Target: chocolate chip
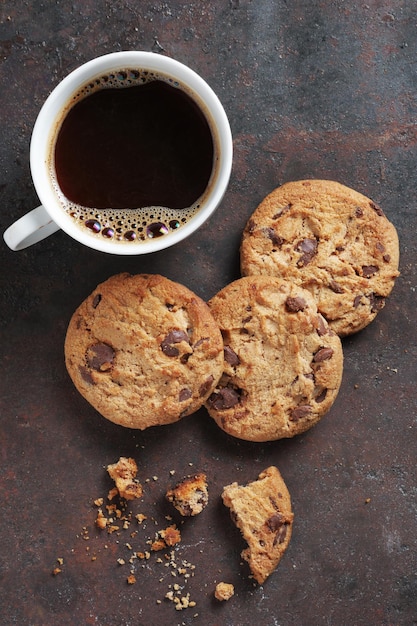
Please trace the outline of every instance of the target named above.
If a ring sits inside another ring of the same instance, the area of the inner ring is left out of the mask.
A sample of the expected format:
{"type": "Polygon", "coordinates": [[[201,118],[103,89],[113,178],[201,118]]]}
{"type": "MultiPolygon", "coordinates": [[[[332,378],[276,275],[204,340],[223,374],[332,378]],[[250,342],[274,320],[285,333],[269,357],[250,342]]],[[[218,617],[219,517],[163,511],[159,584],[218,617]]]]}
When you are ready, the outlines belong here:
{"type": "Polygon", "coordinates": [[[102,298],[101,294],[96,294],[93,299],[92,305],[94,309],[96,309],[100,302],[102,298]]]}
{"type": "Polygon", "coordinates": [[[206,380],[205,382],[200,385],[199,390],[199,396],[202,397],[206,395],[213,383],[214,378],[211,374],[206,380]]]}
{"type": "Polygon", "coordinates": [[[238,355],[236,353],[230,346],[226,345],[224,347],[224,359],[226,362],[234,367],[238,366],[240,364],[240,360],[238,355]]]}
{"type": "Polygon", "coordinates": [[[165,355],[170,357],[174,357],[178,356],[180,352],[178,348],[169,344],[162,342],[161,344],[161,348],[163,352],[165,355]]]}
{"type": "Polygon", "coordinates": [[[188,400],[192,395],[192,394],[191,390],[187,388],[183,388],[179,393],[179,402],[182,402],[188,400]]]}
{"type": "MultiPolygon", "coordinates": [[[[280,508],[277,502],[273,496],[269,496],[269,500],[271,504],[276,511],[280,512],[280,508]]],[[[282,495],[279,491],[278,494],[277,494],[279,498],[282,498],[282,495]]]]}
{"type": "Polygon", "coordinates": [[[377,312],[382,309],[385,305],[385,299],[383,296],[379,296],[373,293],[372,293],[369,296],[368,295],[371,307],[371,312],[377,312]]]}
{"type": "Polygon", "coordinates": [[[107,371],[111,368],[115,354],[115,352],[111,346],[107,344],[103,343],[98,343],[89,347],[86,354],[87,363],[94,370],[103,372],[107,371]]]}
{"type": "Polygon", "coordinates": [[[317,318],[317,332],[319,336],[323,336],[329,332],[329,328],[324,318],[320,315],[318,315],[317,318]]]}
{"type": "Polygon", "coordinates": [[[239,403],[240,396],[236,390],[231,387],[224,387],[211,394],[208,401],[211,408],[215,410],[225,410],[231,408],[239,403]]]}
{"type": "Polygon", "coordinates": [[[285,522],[279,530],[276,535],[273,542],[273,546],[280,544],[284,542],[286,538],[288,526],[285,522]]]}
{"type": "Polygon", "coordinates": [[[362,266],[362,270],[363,274],[364,277],[369,278],[379,271],[377,270],[379,270],[378,266],[372,265],[368,265],[366,266],[362,266]]]}
{"type": "Polygon", "coordinates": [[[195,494],[197,498],[197,503],[200,504],[206,505],[208,502],[208,496],[206,492],[201,490],[202,489],[196,489],[195,492],[195,494]]]}
{"type": "Polygon", "coordinates": [[[183,341],[189,342],[189,336],[187,332],[183,330],[175,330],[177,329],[173,330],[167,335],[166,340],[167,340],[171,343],[179,343],[183,341]]]}
{"type": "Polygon", "coordinates": [[[322,347],[324,348],[320,348],[314,355],[313,358],[313,362],[319,363],[329,359],[332,358],[334,351],[332,348],[328,347],[322,347]]]}
{"type": "Polygon", "coordinates": [[[295,422],[306,417],[307,416],[311,413],[311,406],[307,405],[299,405],[299,406],[292,410],[290,414],[290,420],[295,422]]]}
{"type": "Polygon", "coordinates": [[[183,502],[182,501],[180,507],[181,505],[182,514],[187,517],[192,515],[193,510],[190,504],[183,502]]]}
{"type": "Polygon", "coordinates": [[[383,210],[376,204],[372,201],[370,201],[370,207],[380,216],[384,216],[383,210]]]}
{"type": "Polygon", "coordinates": [[[79,369],[80,374],[83,380],[89,384],[93,385],[94,384],[95,384],[90,371],[87,367],[83,366],[80,366],[79,369]]]}
{"type": "Polygon", "coordinates": [[[345,291],[341,285],[334,280],[331,280],[329,283],[329,288],[334,292],[338,294],[344,293],[344,291],[345,291]]]}
{"type": "Polygon", "coordinates": [[[384,254],[383,257],[384,262],[389,263],[391,259],[391,256],[387,253],[388,254],[384,254]]]}
{"type": "Polygon", "coordinates": [[[302,311],[306,308],[307,304],[303,297],[292,297],[288,296],[286,300],[285,305],[288,312],[297,312],[302,311]]]}
{"type": "Polygon", "coordinates": [[[210,338],[208,337],[203,337],[205,338],[200,338],[193,346],[193,351],[194,351],[201,346],[204,342],[209,341],[210,341],[210,338]]]}
{"type": "Polygon", "coordinates": [[[273,220],[277,219],[286,213],[291,209],[292,205],[290,202],[289,204],[288,204],[278,211],[274,215],[272,218],[273,220]]]}
{"type": "Polygon", "coordinates": [[[298,243],[295,248],[297,251],[302,252],[302,254],[297,264],[300,266],[304,266],[308,264],[317,253],[318,243],[316,238],[305,238],[298,243]]]}
{"type": "Polygon", "coordinates": [[[360,207],[356,207],[355,212],[355,216],[359,218],[359,217],[363,217],[364,213],[363,209],[360,207]]]}
{"type": "Polygon", "coordinates": [[[327,388],[325,388],[315,397],[315,401],[318,403],[319,403],[323,402],[326,397],[327,393],[327,388]]]}
{"type": "Polygon", "coordinates": [[[271,532],[275,532],[282,526],[283,522],[283,517],[280,513],[276,513],[271,516],[266,522],[266,524],[268,528],[271,532]]]}
{"type": "Polygon", "coordinates": [[[178,348],[173,344],[179,343],[183,341],[189,342],[189,337],[187,333],[182,330],[175,329],[170,331],[165,338],[161,343],[161,348],[163,352],[166,356],[173,357],[178,356],[180,352],[178,348]]]}
{"type": "Polygon", "coordinates": [[[278,248],[281,248],[283,243],[284,243],[284,239],[279,236],[272,227],[268,227],[263,229],[264,234],[272,241],[272,244],[278,248]]]}
{"type": "Polygon", "coordinates": [[[362,298],[362,295],[357,295],[359,296],[355,296],[353,303],[354,308],[357,308],[361,302],[362,298]]]}

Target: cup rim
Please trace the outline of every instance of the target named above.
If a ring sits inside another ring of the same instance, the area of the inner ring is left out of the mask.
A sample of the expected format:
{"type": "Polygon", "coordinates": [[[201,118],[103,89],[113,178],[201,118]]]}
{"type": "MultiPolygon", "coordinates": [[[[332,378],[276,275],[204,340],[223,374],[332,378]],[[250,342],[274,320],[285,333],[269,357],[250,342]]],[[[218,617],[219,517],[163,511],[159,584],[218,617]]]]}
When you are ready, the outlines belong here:
{"type": "Polygon", "coordinates": [[[49,215],[61,229],[77,241],[93,249],[119,255],[137,255],[151,253],[170,247],[183,240],[199,229],[215,211],[221,202],[227,188],[232,170],[233,150],[233,142],[229,121],[222,104],[213,90],[204,79],[191,68],[171,57],[152,52],[135,50],[112,52],[90,60],[75,69],[60,81],[46,99],[38,115],[33,128],[30,146],[30,166],[34,185],[41,203],[49,215]],[[52,130],[59,114],[81,87],[99,75],[127,67],[136,67],[166,74],[173,77],[191,89],[207,108],[215,125],[219,147],[217,174],[203,206],[181,228],[162,237],[138,242],[118,242],[104,239],[84,231],[74,223],[71,217],[63,210],[57,208],[57,198],[49,177],[47,164],[52,130]]]}

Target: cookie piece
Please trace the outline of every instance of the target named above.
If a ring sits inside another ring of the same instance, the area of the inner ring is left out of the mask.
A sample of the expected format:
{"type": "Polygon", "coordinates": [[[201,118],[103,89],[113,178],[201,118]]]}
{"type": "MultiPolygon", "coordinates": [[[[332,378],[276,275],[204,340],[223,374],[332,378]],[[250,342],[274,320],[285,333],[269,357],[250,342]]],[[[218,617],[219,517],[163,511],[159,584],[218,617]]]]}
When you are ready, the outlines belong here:
{"type": "Polygon", "coordinates": [[[220,601],[228,601],[234,594],[234,587],[232,583],[219,582],[216,586],[214,594],[215,598],[220,601]]]}
{"type": "Polygon", "coordinates": [[[97,287],[75,312],[69,324],[65,342],[65,355],[67,370],[77,389],[92,406],[109,420],[126,427],[144,429],[151,426],[172,423],[198,410],[211,393],[221,375],[223,366],[223,343],[219,329],[206,303],[186,287],[159,275],[131,275],[124,273],[112,277],[97,287]]]}
{"type": "Polygon", "coordinates": [[[156,552],[164,549],[168,547],[172,547],[177,544],[181,541],[181,534],[178,528],[174,524],[164,529],[162,529],[157,532],[155,540],[151,542],[151,550],[156,552]]]}
{"type": "Polygon", "coordinates": [[[223,488],[222,496],[223,502],[230,510],[232,519],[240,530],[248,546],[242,551],[241,556],[249,565],[252,575],[258,583],[262,584],[277,566],[287,548],[291,538],[294,515],[292,511],[290,495],[283,479],[279,471],[275,466],[271,466],[261,473],[256,481],[250,483],[245,486],[240,486],[235,482],[223,488]]]}
{"type": "Polygon", "coordinates": [[[276,189],[263,200],[248,221],[243,234],[240,253],[242,275],[266,274],[288,279],[309,290],[317,300],[320,313],[325,317],[334,331],[342,337],[361,330],[372,321],[383,307],[398,275],[399,245],[396,229],[386,217],[380,207],[367,197],[337,182],[324,180],[303,180],[287,183],[276,189]]]}
{"type": "Polygon", "coordinates": [[[192,476],[188,476],[176,484],[175,488],[169,489],[166,493],[166,497],[168,501],[172,503],[182,516],[188,517],[197,515],[205,508],[208,503],[208,489],[206,477],[205,473],[199,473],[192,476]]]}
{"type": "Polygon", "coordinates": [[[143,493],[142,486],[136,478],[137,472],[137,464],[133,458],[120,457],[117,463],[108,465],[107,470],[109,475],[115,482],[115,484],[121,498],[128,500],[130,500],[142,497],[143,493]]]}
{"type": "Polygon", "coordinates": [[[288,281],[268,276],[252,276],[241,278],[226,286],[208,302],[223,335],[224,344],[224,374],[205,404],[210,415],[223,430],[238,438],[259,442],[291,437],[305,431],[318,422],[330,408],[336,397],[341,383],[343,368],[343,355],[341,341],[318,312],[315,300],[308,291],[288,281]]]}

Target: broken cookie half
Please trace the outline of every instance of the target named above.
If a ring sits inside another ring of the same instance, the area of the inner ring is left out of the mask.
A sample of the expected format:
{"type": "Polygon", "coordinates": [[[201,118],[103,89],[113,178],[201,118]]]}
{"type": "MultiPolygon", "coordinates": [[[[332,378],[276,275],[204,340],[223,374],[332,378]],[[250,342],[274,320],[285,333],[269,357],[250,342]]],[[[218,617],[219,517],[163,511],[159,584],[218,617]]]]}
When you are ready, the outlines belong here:
{"type": "Polygon", "coordinates": [[[290,495],[279,470],[272,466],[263,471],[255,481],[241,487],[236,482],[224,487],[222,494],[223,503],[230,509],[232,519],[240,530],[249,547],[242,551],[241,557],[249,564],[252,575],[258,583],[262,584],[277,566],[289,544],[292,532],[293,518],[290,495]]]}

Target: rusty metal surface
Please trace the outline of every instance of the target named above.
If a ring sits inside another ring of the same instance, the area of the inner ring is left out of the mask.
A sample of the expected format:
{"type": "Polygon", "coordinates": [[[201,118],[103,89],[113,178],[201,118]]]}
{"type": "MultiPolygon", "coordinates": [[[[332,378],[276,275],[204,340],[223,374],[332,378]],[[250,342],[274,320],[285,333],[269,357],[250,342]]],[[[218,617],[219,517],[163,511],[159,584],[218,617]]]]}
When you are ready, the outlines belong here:
{"type": "Polygon", "coordinates": [[[1,624],[25,626],[88,624],[119,626],[194,624],[208,625],[408,625],[417,623],[416,484],[417,349],[416,345],[417,117],[417,21],[414,3],[400,0],[369,0],[365,3],[269,0],[230,0],[199,2],[108,0],[81,1],[3,0],[0,6],[0,230],[38,204],[29,173],[29,140],[35,118],[49,91],[72,69],[96,55],[122,49],[145,49],[172,56],[196,69],[215,89],[228,112],[234,137],[234,167],[229,189],[215,217],[196,234],[178,246],[145,258],[119,258],[85,249],[61,232],[23,252],[12,252],[0,244],[1,393],[0,398],[0,574],[1,624]],[[385,308],[367,329],[344,341],[345,371],[340,395],[328,415],[311,431],[290,441],[254,445],[229,438],[201,411],[175,425],[141,433],[122,429],[101,418],[74,390],[63,365],[63,342],[67,323],[73,311],[98,283],[118,271],[158,272],[185,284],[206,299],[238,275],[238,246],[243,225],[260,200],[278,184],[303,177],[332,178],[357,189],[379,203],[398,229],[401,245],[401,275],[385,308]],[[279,567],[262,588],[253,585],[239,556],[243,544],[219,498],[223,484],[253,480],[269,463],[279,466],[293,498],[295,522],[291,544],[279,567]],[[145,550],[155,531],[169,524],[163,494],[173,480],[198,469],[206,470],[210,486],[210,504],[201,515],[180,525],[183,541],[175,547],[175,561],[190,577],[156,555],[129,563],[131,552],[145,550]],[[106,495],[111,486],[104,467],[126,454],[136,458],[146,496],[130,510],[149,516],[147,521],[108,535],[94,528],[95,498],[106,495]],[[165,595],[175,584],[197,604],[178,612],[165,595]],[[215,584],[221,580],[235,584],[235,597],[221,604],[212,598],[215,584]],[[136,585],[126,583],[131,567],[135,569],[136,585]]]}

